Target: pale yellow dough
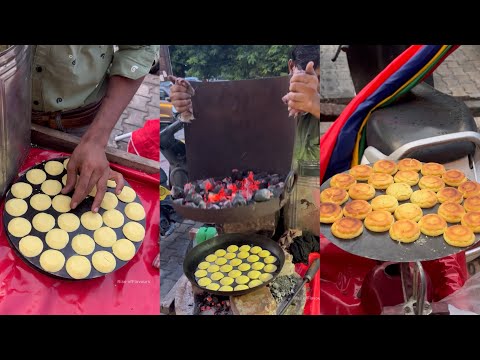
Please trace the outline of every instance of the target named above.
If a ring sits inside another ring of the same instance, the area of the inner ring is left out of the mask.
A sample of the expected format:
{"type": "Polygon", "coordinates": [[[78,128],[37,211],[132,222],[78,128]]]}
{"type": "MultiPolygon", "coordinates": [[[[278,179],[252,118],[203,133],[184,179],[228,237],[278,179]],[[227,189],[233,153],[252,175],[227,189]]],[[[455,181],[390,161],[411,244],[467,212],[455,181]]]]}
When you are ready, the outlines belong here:
{"type": "Polygon", "coordinates": [[[60,271],[63,267],[65,263],[65,257],[60,251],[56,250],[49,249],[42,253],[40,257],[40,264],[43,269],[48,272],[52,273],[60,271]]]}
{"type": "Polygon", "coordinates": [[[43,170],[37,169],[31,169],[26,173],[26,177],[27,179],[31,184],[38,185],[42,183],[46,180],[47,175],[46,174],[43,170]]]}
{"type": "Polygon", "coordinates": [[[88,230],[96,230],[100,228],[103,224],[103,220],[101,215],[98,213],[94,213],[90,211],[86,212],[81,215],[81,224],[88,230]]]}
{"type": "Polygon", "coordinates": [[[28,205],[25,200],[22,199],[12,198],[5,203],[5,209],[8,214],[12,216],[20,216],[26,213],[28,209],[28,205]]]}
{"type": "Polygon", "coordinates": [[[265,263],[268,264],[272,264],[276,262],[276,258],[273,256],[267,256],[264,260],[265,263]]]}
{"type": "Polygon", "coordinates": [[[31,185],[27,183],[21,182],[19,182],[14,184],[11,188],[11,192],[13,196],[20,199],[24,199],[28,197],[32,194],[33,189],[31,185]]]}
{"type": "Polygon", "coordinates": [[[258,246],[255,246],[250,249],[250,253],[254,254],[258,254],[261,250],[262,252],[262,248],[258,246]]]}
{"type": "Polygon", "coordinates": [[[72,278],[77,279],[82,279],[87,278],[91,271],[91,264],[87,257],[77,255],[73,255],[67,260],[66,265],[66,271],[72,278]]]}
{"type": "Polygon", "coordinates": [[[238,246],[236,245],[231,245],[227,247],[227,251],[230,253],[236,253],[234,252],[238,251],[238,246]]]}
{"type": "Polygon", "coordinates": [[[64,166],[61,162],[57,161],[48,161],[45,165],[45,170],[49,175],[56,176],[61,174],[64,170],[64,166]]]}
{"type": "Polygon", "coordinates": [[[24,237],[30,233],[32,227],[30,222],[24,218],[18,217],[13,219],[8,223],[8,229],[9,233],[16,237],[20,238],[24,237]]]}
{"type": "Polygon", "coordinates": [[[237,255],[238,258],[240,259],[244,259],[248,258],[249,254],[247,251],[240,251],[237,255]]]}
{"type": "Polygon", "coordinates": [[[252,269],[255,270],[262,270],[264,268],[265,264],[261,262],[257,262],[253,264],[252,265],[252,269]]]}
{"type": "Polygon", "coordinates": [[[245,290],[249,288],[247,285],[238,285],[233,289],[236,291],[245,290]]]}
{"type": "Polygon", "coordinates": [[[262,284],[262,281],[258,280],[253,280],[251,281],[250,281],[248,285],[250,289],[251,288],[256,287],[262,284]]]}
{"type": "Polygon", "coordinates": [[[54,196],[60,193],[60,192],[62,188],[62,184],[58,181],[49,179],[49,180],[44,181],[41,186],[41,190],[46,194],[50,196],[54,196]]]}
{"type": "Polygon", "coordinates": [[[75,214],[69,213],[64,213],[66,214],[61,214],[58,218],[58,227],[68,232],[72,232],[77,230],[79,228],[80,224],[80,220],[75,214]]]}
{"type": "Polygon", "coordinates": [[[198,284],[203,287],[210,285],[212,282],[212,280],[210,278],[204,277],[198,280],[198,284]]]}
{"type": "Polygon", "coordinates": [[[57,228],[55,228],[47,232],[45,239],[46,242],[49,247],[54,249],[59,250],[63,249],[67,245],[69,240],[69,236],[67,232],[64,230],[57,228]]]}
{"type": "Polygon", "coordinates": [[[52,215],[45,213],[39,213],[34,216],[32,220],[32,224],[35,229],[40,232],[47,232],[51,230],[55,225],[55,219],[52,215]]]}
{"type": "Polygon", "coordinates": [[[223,257],[226,253],[226,251],[222,249],[219,249],[215,251],[215,255],[218,257],[223,257]]]}
{"type": "Polygon", "coordinates": [[[248,245],[243,245],[238,249],[242,252],[247,252],[249,251],[251,247],[248,245]]]}
{"type": "Polygon", "coordinates": [[[263,281],[261,282],[266,282],[273,278],[273,275],[269,273],[264,273],[259,276],[259,280],[263,281]]]}
{"type": "Polygon", "coordinates": [[[108,192],[106,192],[100,206],[104,209],[107,210],[115,209],[118,204],[118,200],[116,196],[112,193],[108,192]]]}
{"type": "Polygon", "coordinates": [[[236,256],[236,254],[234,253],[229,253],[225,254],[224,258],[228,260],[234,259],[236,256]]]}
{"type": "Polygon", "coordinates": [[[230,265],[226,264],[226,265],[221,266],[219,270],[224,273],[228,273],[229,272],[233,269],[232,265],[230,265]]]}
{"type": "Polygon", "coordinates": [[[277,270],[277,266],[272,264],[269,264],[264,267],[264,271],[268,273],[272,273],[276,271],[277,270]]]}
{"type": "Polygon", "coordinates": [[[141,205],[137,203],[130,203],[126,205],[125,209],[125,213],[128,218],[134,221],[140,221],[144,219],[145,217],[145,211],[142,205],[141,205]]]}
{"type": "Polygon", "coordinates": [[[242,262],[242,260],[237,258],[233,258],[235,259],[230,260],[229,264],[232,266],[237,266],[241,264],[242,262]]]}
{"type": "Polygon", "coordinates": [[[206,287],[206,289],[214,291],[217,291],[220,287],[221,286],[217,283],[213,283],[213,282],[209,284],[206,287]]]}
{"type": "Polygon", "coordinates": [[[93,239],[89,236],[85,234],[77,234],[72,240],[72,247],[75,252],[80,255],[85,255],[83,256],[89,255],[94,251],[95,247],[95,243],[93,239]]]}
{"type": "Polygon", "coordinates": [[[234,289],[230,286],[223,286],[219,288],[219,291],[228,292],[234,291],[232,290],[234,289]]]}
{"type": "Polygon", "coordinates": [[[214,262],[217,258],[217,256],[212,254],[208,255],[205,259],[206,261],[212,263],[210,262],[214,262]]]}
{"type": "Polygon", "coordinates": [[[107,180],[107,187],[114,188],[116,187],[116,182],[113,180],[107,180]]]}
{"type": "Polygon", "coordinates": [[[145,236],[145,231],[144,227],[140,224],[135,222],[130,222],[125,225],[124,225],[122,230],[127,239],[132,240],[130,241],[138,242],[143,240],[145,236]]]}
{"type": "Polygon", "coordinates": [[[134,244],[130,241],[126,239],[120,239],[115,242],[112,246],[112,251],[115,256],[121,260],[125,261],[129,261],[130,260],[134,257],[135,253],[135,248],[134,244]]]}
{"type": "Polygon", "coordinates": [[[70,158],[68,158],[63,161],[63,165],[65,170],[67,169],[68,161],[69,163],[70,158]]]}
{"type": "Polygon", "coordinates": [[[22,238],[19,243],[19,250],[22,255],[29,258],[37,256],[42,252],[43,248],[43,243],[41,239],[35,236],[34,236],[29,235],[22,238]]]}
{"type": "Polygon", "coordinates": [[[108,273],[112,272],[115,268],[116,266],[116,262],[115,258],[110,252],[104,251],[96,251],[92,256],[92,263],[95,269],[100,272],[103,273],[108,273]]]}
{"type": "Polygon", "coordinates": [[[198,269],[204,270],[207,269],[210,265],[210,263],[205,261],[200,263],[199,262],[198,269]]]}
{"type": "Polygon", "coordinates": [[[52,206],[57,212],[64,213],[69,212],[71,209],[70,205],[71,201],[71,197],[69,196],[64,195],[60,194],[60,195],[55,196],[52,201],[52,206]]]}
{"type": "Polygon", "coordinates": [[[47,195],[43,194],[34,194],[30,199],[30,204],[35,210],[40,211],[44,211],[51,207],[52,202],[51,198],[47,195]]]}
{"type": "Polygon", "coordinates": [[[270,255],[270,252],[267,250],[262,250],[259,254],[258,252],[258,256],[264,258],[270,255]]]}
{"type": "Polygon", "coordinates": [[[131,188],[127,186],[124,186],[124,187],[119,195],[117,195],[118,199],[122,201],[122,202],[129,203],[134,201],[136,197],[136,195],[135,191],[131,188]]]}
{"type": "Polygon", "coordinates": [[[250,270],[251,267],[250,264],[246,263],[243,263],[238,266],[238,270],[242,271],[246,271],[250,270]]]}
{"type": "Polygon", "coordinates": [[[97,244],[103,247],[112,247],[112,246],[117,240],[117,236],[115,232],[115,231],[108,227],[102,227],[96,230],[95,230],[93,238],[97,244]]]}
{"type": "Polygon", "coordinates": [[[123,214],[119,211],[115,209],[110,209],[112,210],[108,210],[103,213],[102,217],[104,224],[112,228],[118,228],[124,225],[124,218],[123,214]]]}
{"type": "Polygon", "coordinates": [[[250,279],[258,279],[261,274],[259,271],[253,270],[251,271],[247,274],[250,279]]]}
{"type": "Polygon", "coordinates": [[[236,283],[240,285],[242,285],[247,284],[250,280],[248,276],[242,275],[240,276],[238,276],[235,280],[236,283]]]}
{"type": "MultiPolygon", "coordinates": [[[[65,186],[67,182],[68,178],[68,174],[65,174],[62,178],[61,180],[63,185],[65,186]]],[[[78,183],[79,176],[77,174],[77,181],[75,185],[75,187],[78,183]]]]}

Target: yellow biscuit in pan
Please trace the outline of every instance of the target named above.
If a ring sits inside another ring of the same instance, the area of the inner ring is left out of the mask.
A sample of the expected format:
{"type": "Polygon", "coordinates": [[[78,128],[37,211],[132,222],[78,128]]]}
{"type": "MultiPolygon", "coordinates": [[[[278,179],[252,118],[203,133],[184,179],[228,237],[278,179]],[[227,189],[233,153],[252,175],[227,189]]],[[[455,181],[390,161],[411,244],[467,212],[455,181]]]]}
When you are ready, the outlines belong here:
{"type": "Polygon", "coordinates": [[[349,172],[357,181],[364,181],[368,180],[368,179],[373,172],[373,170],[370,166],[366,165],[357,165],[353,167],[352,167],[349,172]]]}
{"type": "Polygon", "coordinates": [[[440,216],[448,222],[451,223],[459,223],[465,213],[465,209],[459,204],[454,202],[446,202],[442,204],[441,204],[438,209],[438,215],[440,216]]]}
{"type": "Polygon", "coordinates": [[[422,189],[430,190],[436,192],[437,192],[445,187],[445,183],[440,177],[428,175],[427,176],[423,176],[420,180],[418,184],[419,188],[422,189]]]}
{"type": "Polygon", "coordinates": [[[437,198],[440,203],[443,203],[448,201],[455,202],[460,204],[463,200],[463,194],[455,188],[453,187],[446,187],[442,189],[437,193],[437,198]]]}
{"type": "Polygon", "coordinates": [[[406,203],[397,207],[397,208],[394,213],[394,215],[397,220],[401,220],[405,219],[412,220],[417,222],[421,219],[423,215],[423,211],[422,210],[418,205],[410,203],[406,203]]]}
{"type": "Polygon", "coordinates": [[[320,198],[322,202],[331,202],[336,204],[341,205],[347,201],[349,197],[349,196],[346,190],[344,189],[334,187],[330,187],[322,191],[320,195],[320,198]]]}
{"type": "Polygon", "coordinates": [[[447,222],[441,217],[437,214],[428,214],[423,216],[418,223],[420,228],[420,231],[424,234],[428,236],[438,236],[443,234],[447,227],[447,222]]]}
{"type": "Polygon", "coordinates": [[[330,182],[330,186],[332,187],[336,187],[341,188],[347,190],[353,185],[357,182],[355,178],[352,175],[344,173],[340,173],[340,174],[335,175],[331,178],[330,182]]]}
{"type": "Polygon", "coordinates": [[[475,235],[472,230],[468,227],[463,225],[455,225],[447,228],[444,233],[444,239],[449,245],[457,247],[466,247],[472,245],[475,241],[475,235]]]}
{"type": "Polygon", "coordinates": [[[405,159],[400,160],[397,165],[399,171],[410,171],[419,172],[422,168],[422,163],[419,161],[415,159],[409,158],[403,158],[405,159]]]}
{"type": "Polygon", "coordinates": [[[468,227],[475,233],[479,233],[480,231],[480,212],[468,212],[462,217],[461,224],[468,227]]]}
{"type": "Polygon", "coordinates": [[[382,173],[373,173],[370,177],[368,181],[368,183],[372,185],[375,189],[380,189],[380,190],[388,188],[394,181],[392,176],[388,174],[382,173]]]}
{"type": "Polygon", "coordinates": [[[353,185],[349,188],[348,193],[351,199],[358,200],[370,200],[374,198],[376,193],[375,189],[372,185],[364,183],[358,183],[353,185]]]}
{"type": "Polygon", "coordinates": [[[397,220],[391,227],[389,231],[390,237],[394,240],[405,243],[410,243],[416,241],[420,236],[420,228],[418,224],[414,221],[406,219],[402,220],[397,220]]]}
{"type": "Polygon", "coordinates": [[[381,195],[371,200],[371,205],[373,210],[384,210],[393,213],[398,206],[398,200],[394,197],[390,195],[381,195]]]}
{"type": "Polygon", "coordinates": [[[480,195],[476,195],[474,196],[469,197],[464,201],[463,205],[465,209],[467,212],[474,211],[480,211],[480,195]]]}
{"type": "Polygon", "coordinates": [[[467,198],[473,196],[480,195],[480,184],[476,182],[472,181],[468,181],[464,182],[458,186],[458,190],[462,193],[464,198],[467,198]]]}
{"type": "Polygon", "coordinates": [[[332,223],[344,216],[343,215],[341,206],[337,204],[331,203],[322,202],[321,204],[320,202],[320,222],[323,223],[332,223]]]}
{"type": "Polygon", "coordinates": [[[430,162],[428,163],[423,163],[421,171],[422,175],[426,176],[429,175],[438,176],[442,176],[445,171],[446,171],[444,166],[438,163],[430,162]]]}
{"type": "Polygon", "coordinates": [[[359,236],[363,231],[363,224],[361,220],[349,217],[345,217],[347,218],[342,218],[333,223],[331,230],[332,234],[338,238],[343,239],[352,239],[359,236]]]}
{"type": "Polygon", "coordinates": [[[372,207],[367,201],[363,200],[354,200],[350,202],[349,202],[345,205],[343,209],[343,213],[345,217],[351,217],[362,220],[372,211],[372,207]]]}
{"type": "Polygon", "coordinates": [[[386,194],[395,197],[397,200],[402,201],[408,200],[413,192],[411,186],[405,183],[394,183],[389,186],[386,191],[386,194]]]}
{"type": "Polygon", "coordinates": [[[416,204],[422,208],[431,208],[437,204],[438,200],[436,195],[434,191],[424,189],[422,190],[418,190],[413,192],[410,198],[410,202],[416,204]]]}
{"type": "Polygon", "coordinates": [[[397,171],[397,166],[395,162],[391,160],[379,160],[373,164],[373,171],[376,173],[382,173],[392,175],[396,173],[397,171]]]}
{"type": "Polygon", "coordinates": [[[395,183],[405,183],[411,186],[418,184],[420,178],[418,173],[414,171],[399,171],[395,174],[394,179],[395,183]]]}
{"type": "Polygon", "coordinates": [[[394,221],[394,217],[391,213],[387,211],[382,210],[380,211],[373,211],[369,214],[367,216],[364,221],[364,224],[367,229],[374,232],[384,232],[389,230],[394,221]]]}
{"type": "Polygon", "coordinates": [[[442,178],[447,185],[456,187],[467,181],[467,179],[464,173],[458,170],[453,169],[445,172],[442,176],[442,178]]]}

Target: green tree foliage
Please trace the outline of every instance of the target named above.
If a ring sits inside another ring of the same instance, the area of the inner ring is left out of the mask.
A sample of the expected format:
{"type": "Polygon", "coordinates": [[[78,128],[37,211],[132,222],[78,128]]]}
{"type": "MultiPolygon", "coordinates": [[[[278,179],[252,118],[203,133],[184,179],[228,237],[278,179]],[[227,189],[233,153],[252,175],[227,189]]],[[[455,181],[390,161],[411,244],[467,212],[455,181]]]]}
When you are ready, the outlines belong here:
{"type": "Polygon", "coordinates": [[[202,80],[220,79],[227,80],[235,80],[287,75],[289,70],[287,64],[293,45],[170,45],[170,53],[173,71],[176,76],[187,77],[197,77],[202,80]]]}

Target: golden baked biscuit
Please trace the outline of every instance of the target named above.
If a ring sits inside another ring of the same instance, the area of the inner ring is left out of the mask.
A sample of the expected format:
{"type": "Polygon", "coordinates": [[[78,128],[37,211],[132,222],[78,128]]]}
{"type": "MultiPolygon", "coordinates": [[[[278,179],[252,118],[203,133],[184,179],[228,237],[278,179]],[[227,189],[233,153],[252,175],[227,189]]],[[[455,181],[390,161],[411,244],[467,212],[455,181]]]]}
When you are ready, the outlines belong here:
{"type": "Polygon", "coordinates": [[[416,241],[420,236],[420,228],[418,224],[414,221],[406,219],[402,220],[397,220],[391,227],[389,231],[390,237],[394,240],[405,243],[410,243],[416,241]]]}
{"type": "Polygon", "coordinates": [[[480,195],[480,184],[476,182],[472,181],[466,181],[464,182],[458,186],[458,190],[462,193],[464,198],[467,198],[473,196],[480,195]]]}
{"type": "Polygon", "coordinates": [[[321,201],[322,202],[331,202],[336,204],[341,205],[347,201],[349,197],[349,196],[346,190],[339,188],[331,187],[322,191],[320,195],[321,201]]]}
{"type": "Polygon", "coordinates": [[[446,187],[442,189],[437,193],[437,198],[440,203],[443,203],[448,201],[455,202],[460,204],[463,200],[463,194],[455,188],[453,187],[446,187]]]}
{"type": "Polygon", "coordinates": [[[395,162],[391,160],[379,160],[373,164],[373,171],[376,173],[382,173],[392,175],[396,173],[397,171],[397,166],[395,162]]]}
{"type": "Polygon", "coordinates": [[[420,171],[422,167],[422,163],[419,161],[415,159],[409,158],[405,158],[401,160],[397,164],[399,172],[400,171],[411,171],[418,172],[420,171]]]}
{"type": "Polygon", "coordinates": [[[476,195],[474,196],[469,197],[464,201],[463,205],[465,209],[467,212],[476,211],[480,211],[480,195],[476,195]]]}
{"type": "Polygon", "coordinates": [[[358,200],[370,200],[375,197],[376,191],[374,187],[372,185],[364,183],[357,183],[352,186],[348,191],[348,193],[351,199],[358,200]]]}
{"type": "Polygon", "coordinates": [[[397,220],[401,220],[405,219],[412,220],[417,222],[421,219],[423,215],[423,211],[422,210],[418,205],[410,203],[406,203],[397,207],[397,208],[394,213],[395,219],[397,220]]]}
{"type": "Polygon", "coordinates": [[[423,176],[420,180],[418,184],[419,188],[422,189],[430,190],[436,192],[437,192],[446,186],[444,182],[440,177],[428,175],[427,176],[423,176]]]}
{"type": "Polygon", "coordinates": [[[388,195],[380,195],[372,200],[371,203],[372,209],[376,211],[381,210],[389,211],[389,212],[393,213],[398,206],[398,201],[394,196],[388,195]]]}
{"type": "Polygon", "coordinates": [[[447,185],[456,187],[467,181],[467,179],[464,173],[463,172],[458,170],[453,169],[445,172],[442,176],[442,178],[447,185]]]}
{"type": "Polygon", "coordinates": [[[441,217],[437,214],[428,214],[423,216],[418,223],[420,228],[420,231],[424,234],[428,236],[438,236],[443,234],[447,227],[447,222],[441,217]]]}
{"type": "Polygon", "coordinates": [[[444,233],[444,239],[449,245],[457,247],[466,247],[472,245],[475,241],[475,235],[472,230],[468,227],[463,225],[455,225],[447,228],[444,233]]]}
{"type": "Polygon", "coordinates": [[[416,185],[419,181],[420,178],[418,173],[414,171],[399,171],[395,174],[394,178],[394,182],[397,183],[405,183],[411,186],[412,186],[416,185]]]}
{"type": "Polygon", "coordinates": [[[389,230],[394,221],[394,218],[390,212],[381,210],[383,211],[373,211],[369,214],[367,216],[364,221],[364,224],[367,229],[374,232],[384,232],[389,230]]]}
{"type": "Polygon", "coordinates": [[[332,234],[338,238],[343,239],[352,239],[359,236],[363,231],[363,224],[361,220],[349,217],[345,217],[340,219],[333,223],[331,230],[332,234]]]}
{"type": "Polygon", "coordinates": [[[340,205],[332,203],[326,203],[322,202],[321,204],[320,202],[320,222],[323,223],[332,223],[339,219],[343,216],[342,209],[340,205]]]}
{"type": "Polygon", "coordinates": [[[375,189],[380,189],[380,190],[388,188],[394,181],[392,176],[388,174],[380,173],[373,173],[368,180],[368,183],[372,185],[375,189]]]}
{"type": "Polygon", "coordinates": [[[386,194],[394,197],[398,200],[400,201],[404,201],[409,199],[413,192],[411,186],[405,183],[394,183],[389,186],[386,191],[386,194]]]}
{"type": "Polygon", "coordinates": [[[358,181],[352,176],[352,175],[344,173],[340,173],[333,176],[330,181],[330,186],[332,187],[336,187],[341,188],[347,190],[358,181]]]}
{"type": "Polygon", "coordinates": [[[362,220],[372,211],[372,207],[367,201],[363,200],[354,200],[350,202],[349,202],[345,205],[343,209],[343,213],[345,217],[351,217],[362,220]]]}
{"type": "Polygon", "coordinates": [[[352,167],[349,172],[357,181],[364,181],[368,180],[368,179],[373,172],[373,170],[370,166],[366,165],[357,165],[353,167],[352,167]]]}
{"type": "Polygon", "coordinates": [[[448,222],[451,223],[459,223],[465,213],[465,209],[460,204],[453,202],[445,202],[439,206],[438,211],[438,215],[440,216],[448,222]]]}
{"type": "Polygon", "coordinates": [[[475,233],[479,233],[480,231],[480,212],[468,212],[462,217],[461,224],[468,227],[475,233]]]}
{"type": "Polygon", "coordinates": [[[422,190],[418,190],[413,192],[412,196],[410,198],[410,202],[416,204],[422,208],[431,208],[437,204],[438,200],[436,195],[434,191],[424,189],[422,190]]]}
{"type": "Polygon", "coordinates": [[[442,164],[431,162],[427,163],[423,163],[421,171],[422,175],[426,176],[430,175],[435,176],[441,176],[446,172],[445,168],[442,164]]]}

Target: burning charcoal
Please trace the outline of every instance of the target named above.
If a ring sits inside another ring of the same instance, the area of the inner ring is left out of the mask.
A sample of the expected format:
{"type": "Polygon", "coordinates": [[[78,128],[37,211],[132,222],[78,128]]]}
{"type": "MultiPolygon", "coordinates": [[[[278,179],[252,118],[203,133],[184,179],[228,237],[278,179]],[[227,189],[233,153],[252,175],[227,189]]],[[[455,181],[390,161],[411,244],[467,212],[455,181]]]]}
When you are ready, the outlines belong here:
{"type": "Polygon", "coordinates": [[[256,191],[254,196],[254,200],[258,202],[268,201],[273,195],[273,194],[270,190],[266,189],[263,189],[256,191]]]}
{"type": "Polygon", "coordinates": [[[232,208],[232,202],[229,200],[225,201],[223,204],[223,208],[232,208]]]}
{"type": "Polygon", "coordinates": [[[197,183],[195,186],[195,192],[198,193],[199,193],[203,190],[200,184],[197,183]]]}
{"type": "Polygon", "coordinates": [[[183,198],[184,197],[184,193],[183,189],[177,186],[173,186],[171,190],[172,197],[175,199],[179,198],[183,198]]]}
{"type": "Polygon", "coordinates": [[[177,199],[173,200],[174,203],[179,205],[183,205],[183,203],[184,199],[182,198],[177,199]]]}
{"type": "Polygon", "coordinates": [[[197,208],[199,207],[192,202],[188,202],[185,204],[186,207],[197,208]]]}
{"type": "Polygon", "coordinates": [[[225,195],[228,196],[232,196],[232,189],[226,189],[225,191],[225,195]]]}
{"type": "Polygon", "coordinates": [[[206,204],[203,200],[199,202],[198,207],[198,208],[202,209],[206,209],[206,204]]]}
{"type": "Polygon", "coordinates": [[[195,192],[191,193],[193,192],[188,192],[185,197],[185,201],[188,202],[193,202],[193,197],[195,194],[195,192]]]}
{"type": "Polygon", "coordinates": [[[192,200],[191,200],[194,204],[198,206],[201,201],[203,201],[203,199],[201,195],[197,194],[193,194],[192,196],[192,200]]]}
{"type": "Polygon", "coordinates": [[[208,204],[207,204],[206,208],[208,209],[212,209],[217,210],[221,208],[219,206],[215,204],[210,203],[208,204]]]}
{"type": "Polygon", "coordinates": [[[215,194],[218,194],[223,187],[222,185],[217,185],[211,190],[209,191],[213,193],[215,194]]]}
{"type": "Polygon", "coordinates": [[[269,186],[268,189],[269,190],[273,193],[273,197],[279,197],[283,192],[283,187],[279,187],[278,185],[276,186],[269,186]]]}
{"type": "Polygon", "coordinates": [[[246,205],[246,201],[244,197],[239,193],[236,193],[232,201],[232,206],[235,207],[242,206],[246,205]]]}
{"type": "Polygon", "coordinates": [[[190,183],[188,183],[184,185],[184,193],[188,193],[194,186],[190,183]]]}

